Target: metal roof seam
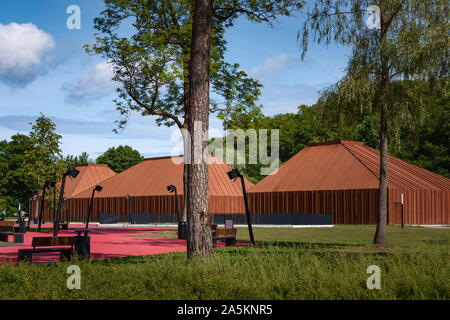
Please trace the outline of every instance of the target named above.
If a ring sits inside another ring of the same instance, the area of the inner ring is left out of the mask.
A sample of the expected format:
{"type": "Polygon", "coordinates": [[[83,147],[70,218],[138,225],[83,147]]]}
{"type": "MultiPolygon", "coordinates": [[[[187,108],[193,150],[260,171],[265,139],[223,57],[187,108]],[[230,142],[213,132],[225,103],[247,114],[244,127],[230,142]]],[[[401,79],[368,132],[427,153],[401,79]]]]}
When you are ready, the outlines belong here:
{"type": "MultiPolygon", "coordinates": [[[[281,166],[277,175],[266,177],[253,187],[251,192],[309,190],[328,190],[368,188],[372,189],[379,184],[379,152],[361,143],[342,141],[343,150],[337,142],[314,145],[306,147],[281,166]],[[361,165],[355,166],[358,162],[361,165]]],[[[424,190],[449,190],[450,179],[441,176],[397,158],[389,156],[388,188],[410,188],[424,190]]]]}
{"type": "Polygon", "coordinates": [[[350,142],[346,141],[346,143],[345,143],[341,143],[344,148],[352,154],[363,166],[379,180],[379,178],[365,163],[361,161],[361,159],[357,156],[347,147],[347,145],[345,144],[350,142]]]}
{"type": "MultiPolygon", "coordinates": [[[[169,196],[165,186],[171,184],[175,184],[178,188],[178,192],[181,196],[184,192],[183,187],[183,165],[177,165],[171,161],[171,157],[160,157],[156,159],[147,159],[136,165],[107,180],[102,183],[103,191],[96,196],[100,198],[119,197],[129,194],[132,196],[169,196]]],[[[230,166],[219,159],[214,158],[214,162],[209,161],[208,170],[209,179],[208,183],[210,196],[217,196],[222,197],[226,195],[234,197],[238,196],[242,198],[242,193],[240,184],[234,184],[228,179],[227,172],[232,169],[230,166]]],[[[89,197],[89,192],[84,191],[76,196],[82,198],[89,197]]],[[[250,188],[253,184],[245,178],[246,187],[250,188]]]]}
{"type": "Polygon", "coordinates": [[[91,188],[91,187],[104,181],[105,181],[105,177],[109,176],[108,179],[113,177],[117,174],[107,165],[99,164],[89,164],[85,165],[80,166],[82,167],[77,166],[75,167],[80,169],[80,175],[76,179],[72,180],[76,183],[72,190],[71,194],[66,196],[71,198],[76,196],[91,188]],[[80,183],[85,180],[86,180],[86,176],[88,180],[93,179],[88,183],[86,187],[84,187],[80,190],[77,190],[84,184],[80,183]],[[90,169],[95,169],[101,168],[101,171],[96,170],[96,176],[98,176],[97,180],[93,175],[93,171],[90,169]]]}

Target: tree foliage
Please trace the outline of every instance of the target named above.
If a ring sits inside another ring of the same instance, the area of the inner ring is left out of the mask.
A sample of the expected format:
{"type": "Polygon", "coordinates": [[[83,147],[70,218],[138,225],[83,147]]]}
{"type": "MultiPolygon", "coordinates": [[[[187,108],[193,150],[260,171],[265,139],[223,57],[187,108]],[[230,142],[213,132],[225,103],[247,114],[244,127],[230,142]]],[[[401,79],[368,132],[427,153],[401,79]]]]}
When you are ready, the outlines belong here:
{"type": "Polygon", "coordinates": [[[9,141],[0,139],[0,212],[5,206],[9,215],[11,215],[16,212],[20,203],[25,211],[28,207],[28,201],[33,195],[35,189],[42,189],[45,181],[53,181],[56,175],[57,181],[68,168],[68,167],[84,163],[89,161],[87,153],[83,153],[79,156],[62,156],[60,147],[61,141],[61,137],[56,131],[56,125],[48,118],[42,114],[31,125],[31,130],[28,135],[20,134],[16,134],[10,137],[9,141]]]}
{"type": "Polygon", "coordinates": [[[4,199],[8,215],[16,212],[19,204],[26,205],[28,197],[31,197],[33,188],[37,184],[36,179],[36,175],[28,169],[27,163],[24,155],[32,146],[32,141],[27,135],[17,134],[12,136],[10,141],[8,142],[4,140],[0,142],[0,194],[4,199]]]}
{"type": "Polygon", "coordinates": [[[119,173],[141,162],[144,158],[138,151],[133,149],[129,146],[125,145],[125,146],[120,145],[117,148],[113,147],[110,148],[96,159],[96,164],[107,164],[111,169],[117,173],[119,173]]]}
{"type": "Polygon", "coordinates": [[[24,155],[26,162],[27,170],[32,173],[35,177],[37,184],[41,185],[53,175],[55,169],[53,168],[61,154],[60,143],[62,136],[56,133],[56,125],[51,120],[41,113],[41,114],[36,120],[34,124],[30,123],[32,125],[32,129],[29,134],[30,144],[29,148],[25,150],[24,155]]]}
{"type": "MultiPolygon", "coordinates": [[[[361,141],[366,145],[375,149],[379,149],[380,135],[379,131],[380,113],[376,112],[349,116],[336,111],[340,109],[322,103],[321,98],[317,103],[311,106],[302,105],[298,107],[298,113],[279,114],[272,116],[265,116],[261,113],[249,121],[242,122],[249,124],[243,129],[280,129],[280,163],[284,162],[303,149],[308,143],[341,140],[361,141]]],[[[428,170],[450,178],[449,166],[450,160],[449,128],[450,118],[450,107],[447,80],[442,79],[438,85],[444,90],[434,90],[436,84],[420,81],[405,81],[404,86],[414,95],[423,100],[423,113],[420,120],[416,118],[408,118],[390,126],[389,154],[428,170]]],[[[261,163],[254,165],[236,166],[253,182],[257,182],[264,178],[260,173],[261,163]]],[[[240,117],[234,121],[228,122],[228,128],[238,128],[240,123],[240,117]]]]}
{"type": "Polygon", "coordinates": [[[441,36],[448,33],[448,1],[440,0],[381,0],[377,1],[355,0],[317,0],[308,11],[306,20],[298,37],[303,57],[307,51],[311,35],[314,41],[328,45],[332,42],[352,47],[352,52],[344,78],[324,96],[323,102],[340,109],[347,113],[380,113],[380,176],[378,210],[378,222],[374,242],[383,245],[386,241],[387,208],[388,140],[388,126],[400,118],[402,122],[404,117],[412,117],[424,108],[420,96],[412,94],[405,85],[405,80],[427,80],[432,81],[447,76],[448,68],[448,37],[441,36]],[[376,5],[379,10],[379,31],[373,31],[368,29],[363,13],[372,5],[376,5]]]}
{"type": "Polygon", "coordinates": [[[77,156],[71,155],[67,155],[67,156],[60,159],[67,167],[74,167],[78,165],[85,165],[91,163],[95,163],[95,161],[90,159],[89,158],[89,154],[86,152],[82,152],[81,154],[77,156]]]}
{"type": "MultiPolygon", "coordinates": [[[[137,0],[133,1],[117,0],[105,0],[106,9],[94,21],[97,32],[95,44],[86,46],[87,53],[100,55],[114,66],[114,79],[118,84],[119,99],[115,100],[117,108],[124,117],[117,122],[120,129],[126,125],[130,109],[139,112],[143,115],[155,115],[158,125],[175,126],[186,129],[189,95],[189,81],[188,76],[191,40],[193,7],[194,2],[189,0],[171,1],[166,0],[160,1],[137,0]]],[[[226,28],[232,26],[235,19],[241,14],[245,14],[252,20],[258,22],[270,22],[278,15],[289,15],[292,9],[299,7],[302,1],[285,0],[281,1],[241,1],[217,0],[214,4],[214,16],[211,36],[210,71],[212,90],[221,98],[211,103],[211,112],[221,112],[222,116],[231,110],[253,108],[260,93],[261,84],[256,80],[249,78],[245,72],[240,69],[237,63],[230,64],[223,59],[226,46],[224,35],[226,28]]]]}

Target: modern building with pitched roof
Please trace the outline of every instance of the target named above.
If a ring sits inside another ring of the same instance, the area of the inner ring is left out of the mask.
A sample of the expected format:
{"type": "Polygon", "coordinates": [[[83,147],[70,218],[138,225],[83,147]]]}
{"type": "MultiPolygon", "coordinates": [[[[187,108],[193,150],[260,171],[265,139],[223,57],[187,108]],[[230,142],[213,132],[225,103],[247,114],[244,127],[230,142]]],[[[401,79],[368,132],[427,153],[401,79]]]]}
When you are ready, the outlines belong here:
{"type": "MultiPolygon", "coordinates": [[[[301,214],[314,214],[319,217],[324,214],[331,214],[333,224],[377,224],[379,173],[379,151],[366,146],[362,142],[342,141],[331,142],[310,144],[280,167],[276,173],[266,177],[252,188],[249,192],[251,211],[256,215],[271,216],[269,215],[297,217],[301,214]]],[[[450,179],[444,177],[411,164],[389,155],[388,160],[388,224],[401,224],[401,199],[403,193],[404,209],[404,224],[450,224],[450,179]]]]}
{"type": "MultiPolygon", "coordinates": [[[[69,199],[74,197],[86,190],[90,190],[98,184],[116,175],[116,173],[105,164],[88,164],[84,165],[79,165],[75,167],[79,172],[77,178],[73,179],[69,176],[66,179],[64,191],[64,198],[69,199]]],[[[44,205],[45,211],[43,212],[45,221],[53,221],[53,210],[49,210],[48,201],[46,200],[44,205]]],[[[37,216],[39,213],[41,202],[35,199],[33,200],[29,200],[34,202],[32,206],[33,210],[33,216],[37,216]]],[[[61,185],[61,181],[57,183],[57,188],[59,189],[61,185]]],[[[49,197],[49,193],[47,193],[47,197],[49,197]]]]}
{"type": "MultiPolygon", "coordinates": [[[[95,196],[91,221],[99,221],[99,214],[121,214],[121,221],[129,221],[130,214],[150,214],[151,222],[176,222],[175,195],[167,191],[167,186],[175,185],[178,191],[179,209],[182,213],[183,205],[183,157],[170,157],[147,158],[140,163],[122,172],[99,183],[103,188],[101,192],[97,192],[95,196]]],[[[209,185],[209,195],[210,213],[217,215],[241,215],[245,213],[241,184],[230,180],[227,173],[232,168],[216,156],[210,156],[208,167],[209,185]]],[[[67,200],[67,212],[71,221],[83,221],[86,217],[92,192],[92,187],[77,194],[67,200]]],[[[245,178],[246,188],[250,189],[254,185],[245,178]]]]}
{"type": "MultiPolygon", "coordinates": [[[[67,198],[71,198],[76,196],[86,190],[90,189],[101,182],[106,180],[116,175],[116,173],[105,164],[87,164],[85,165],[79,165],[75,167],[79,172],[77,178],[73,179],[69,176],[66,179],[64,197],[67,198]]],[[[61,182],[58,183],[60,186],[61,182]]]]}

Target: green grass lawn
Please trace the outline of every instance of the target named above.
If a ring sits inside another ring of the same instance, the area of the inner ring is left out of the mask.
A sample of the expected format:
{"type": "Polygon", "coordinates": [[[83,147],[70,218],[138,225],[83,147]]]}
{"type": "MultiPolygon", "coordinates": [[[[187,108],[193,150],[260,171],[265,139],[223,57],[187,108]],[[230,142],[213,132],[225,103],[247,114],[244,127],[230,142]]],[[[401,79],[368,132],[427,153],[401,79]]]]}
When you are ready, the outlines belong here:
{"type": "MultiPolygon", "coordinates": [[[[0,299],[441,299],[448,300],[450,296],[450,265],[449,261],[450,229],[439,230],[416,227],[401,228],[393,226],[388,227],[388,244],[386,248],[375,248],[371,244],[375,230],[375,226],[337,226],[333,228],[294,229],[290,228],[254,228],[255,240],[261,244],[255,247],[216,248],[213,260],[197,259],[187,263],[186,253],[177,253],[96,261],[76,261],[41,265],[21,264],[17,267],[10,265],[0,266],[0,299]],[[72,264],[77,264],[81,270],[81,290],[67,290],[66,283],[68,276],[65,269],[72,264]],[[367,269],[372,264],[381,268],[381,290],[367,290],[367,269]]],[[[176,237],[175,231],[140,235],[148,237],[176,237]]],[[[248,230],[238,229],[238,241],[248,241],[248,230]]]]}

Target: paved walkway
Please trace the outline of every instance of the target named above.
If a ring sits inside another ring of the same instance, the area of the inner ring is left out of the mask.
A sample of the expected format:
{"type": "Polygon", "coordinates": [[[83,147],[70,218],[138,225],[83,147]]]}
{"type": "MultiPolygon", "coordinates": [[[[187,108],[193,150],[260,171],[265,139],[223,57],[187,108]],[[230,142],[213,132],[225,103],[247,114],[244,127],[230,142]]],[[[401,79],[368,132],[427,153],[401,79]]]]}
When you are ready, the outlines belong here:
{"type": "MultiPolygon", "coordinates": [[[[175,231],[176,229],[135,228],[129,227],[123,228],[109,227],[90,227],[91,247],[91,255],[93,259],[109,258],[146,255],[185,251],[186,249],[186,241],[184,240],[161,238],[133,237],[129,235],[166,231],[175,231]]],[[[6,261],[17,263],[17,253],[18,249],[27,248],[31,248],[32,237],[48,237],[53,235],[53,231],[47,231],[45,232],[29,232],[25,233],[24,244],[16,244],[0,247],[0,265],[6,261]]],[[[56,261],[59,259],[59,253],[42,253],[33,255],[33,262],[42,263],[56,261]]],[[[58,235],[63,236],[75,236],[75,231],[70,230],[60,230],[58,235]]],[[[80,228],[82,225],[70,225],[70,228],[80,228]]],[[[50,227],[45,224],[44,228],[50,227]]],[[[12,235],[9,239],[12,240],[12,235]]]]}
{"type": "MultiPolygon", "coordinates": [[[[154,232],[168,231],[174,229],[114,228],[104,228],[90,227],[91,247],[91,255],[93,259],[110,258],[156,254],[181,251],[186,251],[186,240],[156,238],[130,237],[130,235],[154,232]]],[[[5,259],[10,262],[17,263],[17,249],[31,248],[31,244],[33,237],[49,237],[53,236],[53,231],[47,231],[45,232],[29,232],[25,233],[24,243],[20,245],[8,246],[4,246],[0,247],[0,264],[5,263],[5,259]]],[[[33,255],[33,261],[39,263],[57,261],[60,253],[41,253],[33,255]]],[[[60,230],[57,235],[64,236],[75,236],[75,232],[68,230],[60,230]]],[[[12,236],[9,236],[10,240],[12,240],[12,236]]]]}

